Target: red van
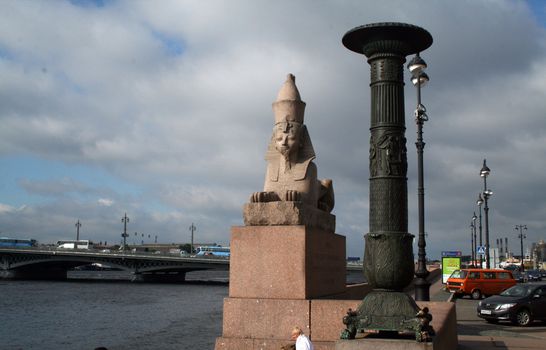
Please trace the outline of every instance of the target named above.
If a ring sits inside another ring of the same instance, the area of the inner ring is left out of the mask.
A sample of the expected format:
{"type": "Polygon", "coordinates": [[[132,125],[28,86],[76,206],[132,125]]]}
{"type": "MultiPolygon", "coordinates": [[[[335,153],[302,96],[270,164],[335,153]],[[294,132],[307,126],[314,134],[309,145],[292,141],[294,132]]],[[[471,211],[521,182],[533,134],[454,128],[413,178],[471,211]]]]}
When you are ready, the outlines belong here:
{"type": "Polygon", "coordinates": [[[506,289],[513,286],[517,283],[511,272],[506,270],[486,269],[463,269],[459,270],[455,270],[447,281],[447,289],[451,292],[458,296],[470,295],[474,299],[480,299],[483,295],[487,296],[499,294],[506,289]]]}

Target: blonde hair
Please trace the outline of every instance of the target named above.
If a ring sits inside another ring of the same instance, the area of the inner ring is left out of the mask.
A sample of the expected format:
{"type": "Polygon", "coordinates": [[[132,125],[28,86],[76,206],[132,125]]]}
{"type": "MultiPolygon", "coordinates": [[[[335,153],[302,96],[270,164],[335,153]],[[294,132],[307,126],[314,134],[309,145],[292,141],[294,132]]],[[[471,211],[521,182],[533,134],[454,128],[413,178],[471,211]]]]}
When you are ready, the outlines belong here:
{"type": "Polygon", "coordinates": [[[294,327],[292,331],[293,334],[296,333],[299,335],[304,334],[303,330],[298,326],[294,326],[294,327]]]}

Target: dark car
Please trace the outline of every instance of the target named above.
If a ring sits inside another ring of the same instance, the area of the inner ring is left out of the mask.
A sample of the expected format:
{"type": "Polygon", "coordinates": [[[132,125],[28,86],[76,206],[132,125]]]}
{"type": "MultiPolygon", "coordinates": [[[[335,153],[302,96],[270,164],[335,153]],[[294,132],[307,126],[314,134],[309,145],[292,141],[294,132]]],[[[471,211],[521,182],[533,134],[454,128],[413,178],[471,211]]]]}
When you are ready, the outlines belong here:
{"type": "Polygon", "coordinates": [[[524,274],[517,270],[514,270],[512,273],[513,276],[516,281],[522,283],[520,282],[525,282],[525,278],[524,274]]]}
{"type": "Polygon", "coordinates": [[[542,281],[542,276],[539,270],[529,270],[525,272],[527,281],[531,282],[532,281],[542,281]]]}
{"type": "Polygon", "coordinates": [[[527,326],[531,324],[533,320],[546,320],[546,284],[538,283],[525,283],[518,284],[504,291],[498,295],[489,297],[479,302],[477,309],[478,316],[491,323],[495,323],[499,321],[509,321],[521,326],[527,326]]]}

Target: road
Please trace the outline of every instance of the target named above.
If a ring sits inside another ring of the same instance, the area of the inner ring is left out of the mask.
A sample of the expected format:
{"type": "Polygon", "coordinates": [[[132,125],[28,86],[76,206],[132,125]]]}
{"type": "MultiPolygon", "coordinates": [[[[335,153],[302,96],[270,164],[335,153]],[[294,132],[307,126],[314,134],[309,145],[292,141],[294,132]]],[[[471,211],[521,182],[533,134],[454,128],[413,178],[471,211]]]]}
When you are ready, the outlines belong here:
{"type": "MultiPolygon", "coordinates": [[[[507,322],[503,322],[496,324],[491,324],[478,317],[476,312],[478,300],[473,300],[468,297],[453,299],[456,304],[457,322],[458,336],[474,336],[499,337],[521,338],[542,339],[546,340],[546,322],[539,322],[535,321],[531,326],[525,327],[519,327],[507,322]]],[[[437,284],[435,289],[431,288],[431,301],[446,301],[450,298],[450,293],[442,290],[437,284]]],[[[441,280],[437,283],[441,283],[441,280]]]]}

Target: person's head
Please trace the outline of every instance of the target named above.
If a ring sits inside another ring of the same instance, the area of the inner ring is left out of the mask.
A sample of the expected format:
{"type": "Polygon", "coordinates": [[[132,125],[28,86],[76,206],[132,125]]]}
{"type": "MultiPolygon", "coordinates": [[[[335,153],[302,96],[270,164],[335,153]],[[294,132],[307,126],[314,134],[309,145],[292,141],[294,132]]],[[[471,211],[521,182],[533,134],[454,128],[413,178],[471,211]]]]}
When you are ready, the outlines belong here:
{"type": "Polygon", "coordinates": [[[303,332],[301,328],[297,326],[296,326],[292,329],[291,336],[291,340],[296,340],[299,336],[303,334],[303,332]]]}
{"type": "Polygon", "coordinates": [[[286,122],[277,123],[275,126],[275,147],[279,153],[281,153],[286,160],[294,160],[300,147],[301,131],[301,124],[296,122],[284,121],[286,122]]]}

